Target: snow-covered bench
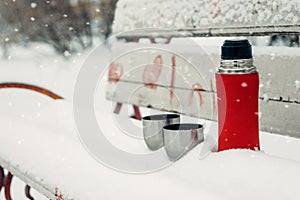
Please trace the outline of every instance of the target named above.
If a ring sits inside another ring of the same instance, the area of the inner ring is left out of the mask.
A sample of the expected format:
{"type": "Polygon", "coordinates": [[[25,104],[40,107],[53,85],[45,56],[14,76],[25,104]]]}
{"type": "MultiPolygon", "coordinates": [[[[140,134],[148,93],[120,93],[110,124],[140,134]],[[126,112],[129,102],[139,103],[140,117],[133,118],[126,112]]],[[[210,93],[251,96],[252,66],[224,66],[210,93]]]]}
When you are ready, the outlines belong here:
{"type": "MultiPolygon", "coordinates": [[[[64,98],[56,94],[51,91],[41,87],[30,84],[15,82],[6,82],[4,83],[0,83],[0,89],[10,89],[8,88],[22,89],[34,91],[49,97],[55,100],[62,99],[64,98]]],[[[13,166],[4,166],[9,170],[6,175],[2,166],[6,165],[8,161],[3,160],[3,158],[0,158],[1,162],[0,163],[0,193],[3,187],[5,191],[5,197],[7,200],[11,200],[12,199],[11,194],[11,185],[13,177],[13,175],[10,171],[14,171],[14,173],[19,174],[19,172],[9,169],[13,166]]],[[[33,199],[33,198],[30,193],[30,186],[26,184],[25,190],[25,194],[28,199],[33,199]]],[[[4,138],[3,139],[5,142],[4,138]]]]}
{"type": "MultiPolygon", "coordinates": [[[[111,46],[114,52],[130,49],[131,52],[115,59],[111,66],[110,73],[112,74],[107,93],[107,98],[118,103],[116,108],[120,108],[120,103],[132,104],[136,106],[149,107],[157,109],[177,112],[192,116],[208,119],[215,121],[217,120],[216,110],[215,79],[215,73],[220,61],[220,47],[225,38],[199,38],[195,39],[174,39],[168,44],[158,44],[128,43],[118,42],[111,46]],[[161,70],[158,70],[153,87],[147,82],[149,78],[145,74],[153,75],[157,60],[160,60],[163,66],[161,70]],[[176,74],[172,77],[172,73],[176,74]]],[[[300,72],[299,68],[300,56],[300,49],[287,47],[253,47],[254,55],[254,61],[260,73],[260,128],[265,131],[293,136],[300,137],[300,125],[297,120],[300,116],[300,72]]]]}
{"type": "MultiPolygon", "coordinates": [[[[244,151],[238,150],[212,154],[204,159],[199,157],[205,143],[200,144],[182,159],[166,168],[147,174],[135,175],[128,173],[122,173],[99,163],[84,149],[74,129],[75,125],[72,119],[72,104],[67,100],[57,100],[50,104],[44,109],[40,111],[39,117],[33,116],[26,118],[16,118],[12,116],[0,116],[1,131],[0,150],[0,161],[1,165],[29,185],[49,198],[58,200],[67,199],[100,199],[104,198],[115,199],[163,199],[167,198],[178,199],[186,198],[191,199],[238,199],[243,198],[247,199],[260,198],[284,199],[289,198],[293,199],[299,196],[298,184],[300,161],[299,153],[300,140],[293,138],[261,132],[261,144],[264,152],[244,151]],[[288,183],[288,187],[282,185],[288,183]]],[[[107,126],[114,123],[115,118],[106,102],[100,112],[95,113],[106,127],[106,136],[118,145],[128,147],[130,151],[137,151],[143,153],[151,153],[141,140],[134,140],[124,135],[116,126],[107,126]]],[[[213,134],[217,129],[217,123],[204,120],[203,123],[211,123],[211,127],[205,135],[213,134]]],[[[140,112],[145,113],[150,110],[142,108],[140,112]]],[[[126,120],[127,116],[120,116],[119,120],[126,120]]]]}
{"type": "MultiPolygon", "coordinates": [[[[57,100],[39,112],[39,117],[30,116],[29,118],[17,119],[12,116],[0,115],[1,132],[0,149],[0,165],[11,172],[5,176],[5,198],[10,199],[10,182],[13,174],[50,199],[147,199],[272,199],[296,199],[300,196],[298,187],[300,160],[299,154],[300,140],[292,137],[282,136],[289,135],[299,136],[299,125],[295,119],[299,118],[299,49],[267,48],[254,48],[256,64],[261,71],[261,128],[267,132],[260,132],[262,152],[236,150],[212,154],[204,159],[198,156],[206,149],[206,143],[200,144],[182,159],[166,168],[149,174],[137,175],[121,173],[97,162],[84,148],[76,133],[72,113],[72,103],[51,92],[35,86],[17,83],[2,84],[4,88],[18,87],[35,89],[57,100]],[[282,135],[275,135],[269,132],[276,132],[282,135]]],[[[203,44],[211,39],[192,41],[195,46],[188,46],[185,40],[173,39],[174,34],[167,31],[159,35],[134,33],[121,35],[120,39],[124,38],[134,42],[143,37],[150,38],[153,43],[160,43],[158,38],[165,37],[168,44],[148,44],[156,50],[160,47],[174,51],[180,48],[189,59],[200,62],[204,80],[182,66],[185,60],[175,54],[166,51],[152,52],[142,51],[133,53],[114,61],[110,67],[108,87],[106,98],[117,103],[115,113],[119,113],[122,103],[134,104],[135,118],[140,119],[142,115],[153,111],[145,107],[182,113],[187,120],[191,120],[188,115],[202,118],[203,123],[210,124],[210,128],[206,128],[205,137],[217,133],[215,98],[214,69],[218,64],[220,42],[211,41],[208,45],[203,44]],[[142,76],[146,66],[162,60],[169,66],[169,77],[159,77],[157,86],[142,76]],[[181,78],[172,75],[172,68],[188,76],[192,87],[183,87],[177,81],[181,78]],[[180,109],[176,95],[184,99],[184,109],[180,109]],[[203,49],[196,54],[193,48],[198,49],[196,43],[202,43],[203,49]],[[133,66],[147,63],[137,71],[131,70],[133,66]],[[198,104],[201,108],[201,112],[195,112],[198,104]],[[136,76],[136,81],[132,81],[132,76],[136,76]],[[210,59],[206,60],[208,54],[210,59]]],[[[114,28],[116,32],[123,30],[127,23],[137,22],[133,28],[144,28],[144,20],[168,24],[168,19],[175,19],[168,28],[177,23],[175,15],[188,23],[193,23],[175,12],[164,13],[173,9],[174,1],[161,1],[157,4],[152,1],[145,7],[145,1],[123,1],[119,2],[114,28]],[[149,12],[153,14],[154,20],[149,19],[149,12]],[[129,12],[125,10],[120,8],[128,8],[129,12]],[[129,6],[138,6],[135,9],[129,6]]],[[[267,34],[280,32],[287,33],[299,33],[299,26],[275,26],[261,27],[228,28],[226,34],[220,34],[221,29],[185,29],[181,31],[179,26],[174,32],[180,36],[227,35],[247,35],[251,29],[255,33],[267,34]]],[[[150,153],[142,141],[126,137],[116,126],[110,126],[116,117],[107,106],[102,105],[100,111],[95,113],[106,127],[105,133],[117,146],[126,147],[135,152],[150,153]]],[[[142,43],[112,44],[112,49],[115,54],[122,48],[139,48],[142,43]]],[[[183,8],[188,11],[195,7],[193,1],[181,1],[175,3],[177,11],[183,8]]],[[[219,22],[223,16],[219,10],[220,6],[216,6],[209,15],[213,16],[212,20],[219,22]]],[[[249,4],[249,1],[234,1],[239,5],[249,4]]],[[[297,6],[290,8],[294,14],[299,10],[297,6]]],[[[26,186],[27,197],[31,199],[29,192],[30,187],[26,186]]],[[[127,116],[118,116],[120,120],[126,121],[127,116]]],[[[216,1],[203,1],[207,3],[217,5],[216,1]]],[[[282,1],[279,5],[297,1],[282,1]]],[[[0,169],[0,179],[3,183],[3,173],[0,169]]],[[[270,4],[266,1],[262,1],[265,6],[270,4]]],[[[139,126],[141,121],[135,121],[139,126]]],[[[161,159],[168,159],[162,155],[161,159]]],[[[207,21],[208,24],[215,21],[207,21]]]]}
{"type": "MultiPolygon", "coordinates": [[[[119,172],[97,162],[82,146],[73,128],[71,103],[64,101],[57,101],[40,112],[40,118],[29,121],[25,119],[21,120],[1,116],[0,162],[3,167],[49,198],[58,200],[67,199],[138,199],[142,198],[147,200],[168,198],[175,199],[197,199],[201,198],[210,199],[238,199],[243,198],[247,199],[260,198],[285,199],[289,198],[294,199],[299,196],[298,184],[300,161],[299,153],[300,140],[293,138],[261,132],[261,139],[264,152],[240,151],[239,150],[212,154],[204,159],[198,159],[203,143],[198,146],[180,160],[167,168],[148,174],[136,175],[119,172]],[[56,118],[64,119],[64,125],[55,123],[56,118]],[[13,126],[8,125],[13,121],[13,126]]],[[[139,151],[145,153],[150,153],[142,141],[130,142],[131,138],[124,139],[124,134],[115,127],[107,126],[107,137],[113,138],[117,141],[122,141],[122,146],[128,146],[132,150],[139,151]],[[114,137],[108,135],[112,132],[116,133],[114,137]]],[[[97,114],[104,124],[112,124],[114,117],[110,110],[103,107],[102,112],[97,114]]],[[[211,134],[217,130],[217,124],[213,122],[211,128],[207,134],[211,134]]]]}
{"type": "MultiPolygon", "coordinates": [[[[1,86],[7,88],[17,87],[24,88],[35,88],[52,97],[57,100],[40,110],[38,116],[34,115],[22,118],[6,115],[0,115],[1,136],[0,145],[0,165],[11,173],[6,176],[6,199],[11,199],[9,193],[9,183],[11,183],[12,174],[18,177],[27,184],[27,196],[31,199],[29,192],[29,185],[50,199],[60,200],[65,199],[97,199],[101,198],[120,199],[133,199],[137,198],[150,199],[163,199],[167,198],[178,199],[186,198],[191,199],[199,199],[199,197],[207,199],[238,199],[242,198],[250,199],[262,197],[276,199],[297,198],[299,194],[297,182],[300,176],[299,171],[300,164],[299,149],[300,143],[299,139],[261,132],[261,145],[264,152],[243,151],[239,150],[212,154],[207,158],[200,157],[206,143],[200,144],[182,159],[166,168],[148,174],[134,175],[120,172],[99,163],[85,150],[77,136],[73,119],[73,105],[68,99],[64,100],[58,95],[39,87],[17,83],[6,83],[1,86]],[[289,187],[284,187],[282,183],[289,183],[289,187]]],[[[104,94],[102,94],[101,108],[96,114],[106,129],[105,134],[117,147],[127,147],[129,151],[145,153],[151,153],[141,140],[135,140],[123,134],[117,126],[112,126],[116,117],[110,109],[110,102],[104,100],[104,94]]],[[[210,124],[210,128],[205,132],[206,137],[217,132],[217,123],[204,119],[202,123],[210,124]]],[[[141,114],[152,112],[147,108],[141,108],[141,114]]],[[[127,121],[127,116],[122,115],[117,119],[127,121]]],[[[168,159],[162,153],[160,159],[168,159]]],[[[38,96],[32,95],[33,100],[38,96]]],[[[192,120],[188,118],[184,120],[192,120]]]]}
{"type": "MultiPolygon", "coordinates": [[[[299,38],[300,32],[299,4],[296,0],[290,1],[267,1],[235,0],[231,1],[215,0],[195,1],[191,0],[181,1],[161,0],[154,2],[147,0],[136,1],[128,0],[118,1],[113,28],[116,37],[120,41],[111,46],[115,56],[110,69],[111,79],[107,94],[107,98],[120,103],[116,108],[120,108],[121,102],[164,110],[173,111],[212,120],[217,120],[216,110],[215,83],[214,75],[220,61],[220,47],[227,36],[259,36],[292,35],[299,38]],[[153,81],[156,86],[152,87],[148,83],[153,81]],[[182,102],[175,102],[174,95],[182,102]],[[162,63],[162,69],[154,66],[162,63]],[[117,52],[122,52],[121,57],[117,52]],[[188,79],[187,83],[182,79],[188,79]]],[[[254,61],[260,73],[260,104],[261,130],[276,133],[284,133],[293,136],[300,137],[300,125],[295,119],[300,118],[300,72],[299,68],[300,54],[300,48],[276,47],[266,47],[267,38],[263,38],[258,41],[252,38],[253,43],[263,44],[264,47],[254,47],[254,61]]]]}

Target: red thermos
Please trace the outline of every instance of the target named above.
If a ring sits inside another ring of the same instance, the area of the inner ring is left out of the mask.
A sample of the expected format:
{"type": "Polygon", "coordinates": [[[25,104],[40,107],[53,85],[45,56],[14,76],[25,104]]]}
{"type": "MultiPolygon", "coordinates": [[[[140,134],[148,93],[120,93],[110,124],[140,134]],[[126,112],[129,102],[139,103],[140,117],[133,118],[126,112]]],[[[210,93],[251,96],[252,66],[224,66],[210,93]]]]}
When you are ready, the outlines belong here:
{"type": "Polygon", "coordinates": [[[258,101],[259,85],[259,76],[255,66],[253,65],[252,50],[251,46],[248,40],[226,40],[222,47],[221,60],[221,64],[216,75],[216,80],[218,103],[218,129],[219,133],[218,142],[218,151],[241,148],[245,149],[260,150],[259,137],[258,101]]]}

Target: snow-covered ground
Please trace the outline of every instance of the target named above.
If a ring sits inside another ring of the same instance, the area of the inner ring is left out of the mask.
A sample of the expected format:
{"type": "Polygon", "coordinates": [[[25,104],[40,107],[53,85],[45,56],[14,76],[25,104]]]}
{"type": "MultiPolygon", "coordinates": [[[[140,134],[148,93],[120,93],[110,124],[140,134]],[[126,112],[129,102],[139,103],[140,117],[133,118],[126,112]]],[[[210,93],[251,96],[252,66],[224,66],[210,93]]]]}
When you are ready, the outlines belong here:
{"type": "MultiPolygon", "coordinates": [[[[300,195],[298,187],[300,162],[300,139],[260,132],[262,152],[243,150],[235,150],[216,153],[211,153],[206,157],[199,157],[209,143],[202,143],[195,148],[187,155],[177,162],[163,169],[147,174],[135,175],[114,170],[96,161],[85,149],[78,138],[73,118],[73,112],[72,97],[77,76],[82,63],[88,54],[76,55],[67,61],[54,54],[48,47],[41,44],[34,44],[29,50],[17,46],[11,53],[10,60],[0,60],[0,82],[15,81],[37,84],[53,91],[63,96],[65,100],[54,101],[34,92],[15,89],[5,89],[0,91],[0,125],[1,129],[0,152],[0,161],[3,166],[8,166],[17,171],[22,178],[39,185],[38,189],[47,194],[52,193],[62,194],[65,199],[161,199],[252,199],[297,199],[300,195]]],[[[95,98],[101,100],[95,107],[95,112],[100,126],[105,130],[104,134],[113,145],[127,152],[151,154],[142,140],[125,135],[115,123],[127,119],[127,115],[133,111],[124,107],[120,116],[112,115],[112,103],[104,99],[105,84],[99,88],[95,98]]],[[[201,120],[206,125],[205,132],[206,138],[217,133],[217,123],[201,120]]],[[[130,119],[130,126],[137,128],[137,135],[141,134],[141,123],[130,119]]],[[[142,109],[142,115],[157,112],[147,109],[142,109]]],[[[193,121],[193,118],[183,117],[183,121],[193,121]]],[[[167,158],[162,151],[162,160],[167,158]]],[[[16,195],[22,196],[22,192],[16,195]]],[[[42,200],[41,196],[36,198],[42,200]]]]}

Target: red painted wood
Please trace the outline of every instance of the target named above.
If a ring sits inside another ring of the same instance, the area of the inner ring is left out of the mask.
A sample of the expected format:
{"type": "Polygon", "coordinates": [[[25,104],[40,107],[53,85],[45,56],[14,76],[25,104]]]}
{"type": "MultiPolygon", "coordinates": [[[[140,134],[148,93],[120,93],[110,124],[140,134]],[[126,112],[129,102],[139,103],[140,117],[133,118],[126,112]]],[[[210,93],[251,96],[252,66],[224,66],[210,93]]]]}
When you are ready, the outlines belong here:
{"type": "Polygon", "coordinates": [[[6,200],[12,200],[11,195],[11,185],[13,177],[13,176],[9,171],[5,179],[5,181],[4,188],[5,186],[4,190],[5,188],[4,192],[5,190],[5,196],[6,200]]]}
{"type": "Polygon", "coordinates": [[[33,200],[35,199],[31,196],[30,191],[31,187],[28,185],[26,185],[25,190],[25,194],[28,199],[33,200]]]}
{"type": "Polygon", "coordinates": [[[49,97],[57,100],[58,99],[62,99],[64,98],[60,96],[49,90],[45,89],[44,88],[33,85],[21,83],[8,82],[10,83],[0,83],[0,89],[14,88],[25,89],[37,92],[45,95],[49,97]]]}
{"type": "Polygon", "coordinates": [[[4,170],[0,165],[0,193],[2,189],[2,188],[4,185],[5,177],[4,170]]]}
{"type": "Polygon", "coordinates": [[[140,112],[139,107],[135,105],[133,105],[134,113],[133,119],[134,118],[138,120],[142,120],[142,116],[140,112]]]}

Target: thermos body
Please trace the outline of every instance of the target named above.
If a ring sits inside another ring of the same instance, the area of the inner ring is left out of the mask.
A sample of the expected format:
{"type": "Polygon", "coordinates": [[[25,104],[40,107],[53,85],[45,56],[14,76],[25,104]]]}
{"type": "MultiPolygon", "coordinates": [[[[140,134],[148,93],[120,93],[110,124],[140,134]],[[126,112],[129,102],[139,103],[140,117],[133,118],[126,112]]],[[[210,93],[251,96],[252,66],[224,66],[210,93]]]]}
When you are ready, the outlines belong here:
{"type": "Polygon", "coordinates": [[[216,74],[218,103],[218,118],[219,128],[218,150],[220,151],[235,148],[240,148],[259,149],[258,105],[258,98],[259,76],[257,72],[249,74],[216,74]]]}
{"type": "Polygon", "coordinates": [[[216,75],[216,80],[218,104],[218,130],[219,134],[218,141],[218,151],[241,148],[248,149],[259,150],[260,146],[259,141],[259,120],[258,116],[259,110],[258,111],[259,79],[259,75],[256,69],[253,65],[251,46],[247,40],[241,41],[225,41],[225,42],[222,48],[222,58],[221,65],[216,75]]]}

